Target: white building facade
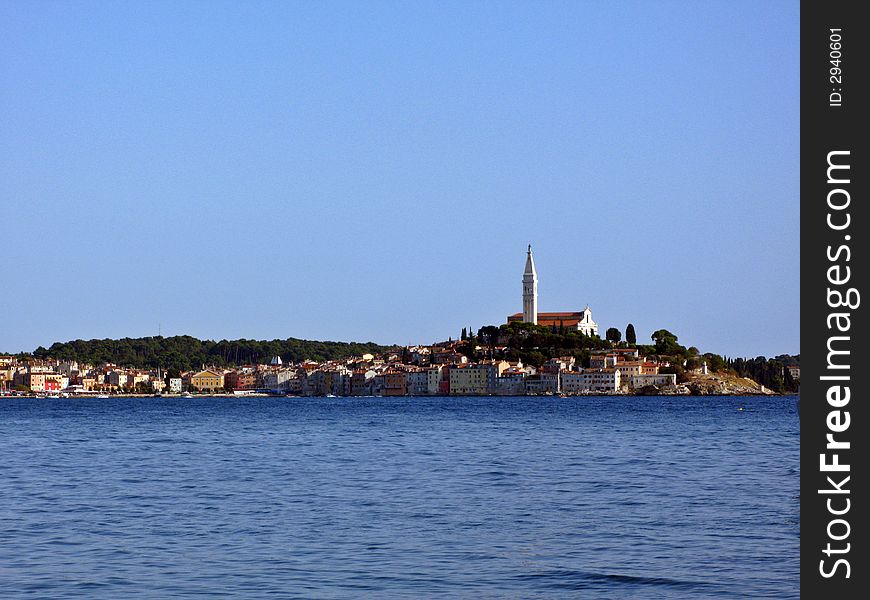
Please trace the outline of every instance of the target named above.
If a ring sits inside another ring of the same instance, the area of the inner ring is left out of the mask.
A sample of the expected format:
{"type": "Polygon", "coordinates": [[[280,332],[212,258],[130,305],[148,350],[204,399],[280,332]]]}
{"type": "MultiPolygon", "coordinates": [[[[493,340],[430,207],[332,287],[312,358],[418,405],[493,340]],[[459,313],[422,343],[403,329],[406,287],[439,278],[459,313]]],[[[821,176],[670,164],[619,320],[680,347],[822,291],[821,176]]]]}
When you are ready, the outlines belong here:
{"type": "Polygon", "coordinates": [[[619,391],[622,383],[621,375],[619,369],[610,369],[606,370],[585,370],[581,372],[563,372],[560,374],[561,378],[561,392],[567,394],[572,394],[596,392],[609,393],[615,393],[619,391]]]}

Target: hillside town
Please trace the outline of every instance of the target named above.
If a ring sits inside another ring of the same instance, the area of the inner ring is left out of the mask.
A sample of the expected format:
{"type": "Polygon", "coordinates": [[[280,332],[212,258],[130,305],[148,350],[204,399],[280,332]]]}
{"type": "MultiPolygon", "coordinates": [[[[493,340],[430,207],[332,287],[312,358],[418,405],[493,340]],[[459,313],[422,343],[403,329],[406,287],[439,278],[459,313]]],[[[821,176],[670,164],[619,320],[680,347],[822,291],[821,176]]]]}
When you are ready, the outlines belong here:
{"type": "Polygon", "coordinates": [[[338,361],[308,361],[286,365],[278,355],[267,364],[249,365],[226,369],[208,367],[171,377],[157,370],[127,368],[113,364],[89,365],[57,360],[19,360],[10,356],[0,357],[0,391],[7,394],[65,395],[126,394],[206,394],[320,396],[530,395],[623,394],[654,388],[665,393],[680,393],[675,375],[658,372],[668,364],[648,360],[631,347],[593,353],[588,368],[580,367],[573,356],[554,358],[539,367],[524,365],[521,361],[493,360],[471,362],[456,349],[457,342],[442,345],[406,347],[400,352],[379,356],[369,354],[338,361]]]}
{"type": "MultiPolygon", "coordinates": [[[[464,330],[460,340],[398,348],[382,354],[366,353],[341,359],[285,361],[277,354],[267,364],[203,365],[197,370],[144,369],[107,362],[91,364],[48,356],[0,356],[0,394],[77,395],[136,394],[180,395],[206,394],[307,396],[564,395],[607,394],[770,393],[766,388],[750,380],[729,383],[718,373],[708,373],[708,363],[700,357],[683,358],[675,337],[664,329],[652,335],[662,345],[655,356],[646,356],[634,343],[633,325],[626,332],[627,343],[619,344],[619,336],[601,340],[589,306],[579,311],[538,312],[538,279],[532,248],[528,246],[522,280],[522,312],[507,316],[504,326],[482,328],[488,343],[480,345],[464,330]],[[528,338],[530,330],[568,333],[592,344],[582,354],[582,365],[578,353],[545,357],[533,349],[526,357],[538,354],[534,364],[525,364],[510,342],[518,333],[528,338]],[[695,376],[694,388],[687,387],[688,375],[695,376]]],[[[788,366],[789,378],[799,382],[799,366],[788,366]]]]}

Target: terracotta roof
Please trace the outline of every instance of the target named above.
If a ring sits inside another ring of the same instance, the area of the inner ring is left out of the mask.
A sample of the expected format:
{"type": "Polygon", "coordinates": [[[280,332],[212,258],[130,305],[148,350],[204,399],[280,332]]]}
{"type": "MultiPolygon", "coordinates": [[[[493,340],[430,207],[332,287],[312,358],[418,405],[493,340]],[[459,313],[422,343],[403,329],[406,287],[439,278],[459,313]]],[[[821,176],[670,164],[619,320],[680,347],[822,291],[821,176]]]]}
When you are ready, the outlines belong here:
{"type": "MultiPolygon", "coordinates": [[[[568,312],[570,311],[563,311],[561,312],[538,312],[537,316],[540,321],[541,319],[550,320],[564,318],[578,318],[582,317],[583,313],[582,311],[568,312]]],[[[509,316],[509,318],[523,318],[523,313],[519,312],[509,316]]]]}

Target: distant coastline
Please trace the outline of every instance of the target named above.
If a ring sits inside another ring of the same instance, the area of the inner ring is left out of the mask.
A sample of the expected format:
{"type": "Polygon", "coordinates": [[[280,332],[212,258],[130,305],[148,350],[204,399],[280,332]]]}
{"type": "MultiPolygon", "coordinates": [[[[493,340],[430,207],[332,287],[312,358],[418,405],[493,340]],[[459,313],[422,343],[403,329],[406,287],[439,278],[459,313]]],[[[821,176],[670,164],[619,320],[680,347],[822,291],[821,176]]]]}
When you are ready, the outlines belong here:
{"type": "Polygon", "coordinates": [[[797,393],[800,373],[796,357],[769,359],[727,359],[678,346],[675,336],[664,330],[654,333],[655,346],[631,345],[576,333],[560,333],[543,326],[515,322],[501,327],[483,327],[476,336],[463,331],[459,338],[426,346],[386,347],[386,352],[341,356],[366,345],[288,340],[281,342],[228,341],[219,342],[201,341],[191,337],[79,341],[60,344],[26,355],[0,356],[0,394],[27,397],[146,397],[158,395],[169,398],[219,396],[331,396],[342,397],[379,396],[583,396],[768,395],[797,393]],[[177,367],[180,361],[191,362],[177,350],[179,342],[191,347],[238,353],[238,347],[276,349],[296,345],[325,348],[339,356],[322,360],[306,359],[287,362],[278,354],[266,361],[236,365],[213,364],[183,371],[177,367]],[[107,356],[110,360],[85,362],[95,356],[107,356]],[[535,345],[530,352],[521,347],[530,341],[535,345]],[[130,360],[127,365],[110,359],[130,360]],[[557,347],[564,354],[554,355],[557,347]]]}

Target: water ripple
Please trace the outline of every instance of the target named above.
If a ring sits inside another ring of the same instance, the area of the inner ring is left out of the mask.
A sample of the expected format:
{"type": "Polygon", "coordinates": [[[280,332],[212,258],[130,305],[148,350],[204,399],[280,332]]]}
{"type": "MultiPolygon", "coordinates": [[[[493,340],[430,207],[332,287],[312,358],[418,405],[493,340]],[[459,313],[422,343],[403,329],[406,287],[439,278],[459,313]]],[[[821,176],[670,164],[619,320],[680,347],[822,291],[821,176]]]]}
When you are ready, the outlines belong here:
{"type": "Polygon", "coordinates": [[[798,419],[791,398],[522,398],[198,399],[2,400],[0,408],[0,598],[61,597],[114,599],[127,594],[149,599],[212,596],[248,598],[457,598],[626,598],[789,598],[798,596],[799,494],[798,419]]]}

